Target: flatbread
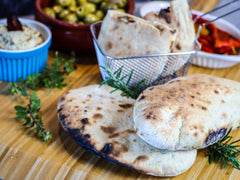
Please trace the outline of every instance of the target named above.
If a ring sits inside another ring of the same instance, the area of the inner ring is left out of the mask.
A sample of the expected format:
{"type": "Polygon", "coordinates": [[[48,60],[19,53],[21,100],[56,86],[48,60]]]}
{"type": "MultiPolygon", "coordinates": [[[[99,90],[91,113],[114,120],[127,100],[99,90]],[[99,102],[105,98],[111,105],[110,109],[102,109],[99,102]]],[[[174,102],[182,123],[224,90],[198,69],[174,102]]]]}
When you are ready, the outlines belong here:
{"type": "MultiPolygon", "coordinates": [[[[175,30],[167,26],[157,22],[153,23],[144,20],[135,16],[124,13],[117,11],[109,10],[103,21],[97,42],[99,46],[103,53],[109,56],[114,57],[121,58],[133,56],[149,55],[163,53],[169,53],[172,44],[175,39],[175,30]]],[[[122,72],[122,76],[126,76],[134,69],[132,80],[129,84],[130,87],[134,87],[139,82],[143,79],[146,79],[146,84],[152,84],[161,74],[168,60],[168,56],[156,56],[149,58],[144,58],[120,59],[122,60],[116,59],[103,61],[99,61],[99,64],[105,67],[109,67],[113,73],[123,66],[122,72]]]]}
{"type": "Polygon", "coordinates": [[[203,148],[215,143],[221,138],[226,135],[230,128],[235,129],[240,126],[240,83],[238,82],[203,74],[194,74],[174,79],[163,85],[151,87],[142,92],[136,101],[134,108],[134,125],[137,130],[138,136],[151,145],[161,149],[176,150],[186,150],[203,148]]]}
{"type": "Polygon", "coordinates": [[[126,13],[118,12],[120,11],[109,10],[103,21],[99,35],[98,39],[98,43],[102,52],[109,56],[121,58],[124,57],[136,56],[156,54],[163,53],[169,53],[172,44],[175,39],[175,30],[163,24],[159,23],[152,23],[142,19],[135,16],[130,15],[126,13]]]}
{"type": "Polygon", "coordinates": [[[121,97],[121,92],[117,91],[112,94],[108,93],[114,89],[106,85],[99,88],[99,85],[93,85],[69,91],[58,100],[58,116],[61,124],[65,132],[81,146],[87,150],[111,162],[139,171],[139,172],[156,176],[174,176],[182,173],[189,169],[195,160],[196,154],[196,150],[188,151],[171,152],[160,150],[149,145],[140,139],[137,135],[133,127],[133,120],[132,116],[133,112],[133,105],[136,100],[121,97]]]}
{"type": "MultiPolygon", "coordinates": [[[[188,52],[193,50],[194,46],[195,35],[195,31],[193,21],[189,13],[189,8],[187,0],[175,0],[170,3],[170,7],[166,9],[161,10],[159,13],[153,12],[146,14],[143,18],[152,22],[158,22],[166,25],[172,28],[176,29],[176,38],[172,46],[171,47],[171,52],[175,53],[182,52],[188,52]]],[[[183,55],[178,55],[177,58],[170,58],[162,74],[162,76],[167,76],[173,73],[178,70],[189,60],[190,56],[190,54],[181,54],[183,55]]]]}

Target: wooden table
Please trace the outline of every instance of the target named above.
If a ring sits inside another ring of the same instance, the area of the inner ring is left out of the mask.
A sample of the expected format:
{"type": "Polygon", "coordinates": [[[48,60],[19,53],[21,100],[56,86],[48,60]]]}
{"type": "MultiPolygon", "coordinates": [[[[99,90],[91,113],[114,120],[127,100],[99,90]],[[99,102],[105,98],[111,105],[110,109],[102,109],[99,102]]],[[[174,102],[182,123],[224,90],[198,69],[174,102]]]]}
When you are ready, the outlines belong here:
{"type": "MultiPolygon", "coordinates": [[[[101,79],[95,55],[78,55],[78,61],[77,70],[70,74],[65,80],[68,85],[62,89],[41,89],[36,93],[41,100],[43,119],[46,129],[51,131],[53,135],[53,140],[45,143],[39,140],[28,130],[23,128],[23,126],[15,120],[15,113],[14,106],[27,103],[21,96],[11,96],[8,91],[11,83],[0,83],[0,102],[1,106],[0,121],[0,178],[7,179],[95,179],[104,179],[108,180],[113,179],[160,179],[162,178],[144,175],[120,166],[105,161],[86,151],[80,147],[67,135],[63,131],[59,124],[56,111],[57,103],[57,99],[68,90],[92,84],[99,84],[101,79]]],[[[239,179],[240,175],[240,171],[233,168],[228,167],[224,169],[220,168],[219,164],[215,164],[209,165],[207,156],[205,158],[205,150],[198,150],[197,158],[193,166],[186,172],[172,179],[239,179]]],[[[240,63],[230,68],[216,70],[192,66],[189,71],[189,74],[194,73],[200,73],[209,74],[230,79],[235,80],[240,82],[240,63]]],[[[54,50],[52,49],[49,54],[48,63],[50,64],[54,57],[54,50]]],[[[237,130],[232,133],[236,140],[240,138],[240,130],[237,130]]]]}

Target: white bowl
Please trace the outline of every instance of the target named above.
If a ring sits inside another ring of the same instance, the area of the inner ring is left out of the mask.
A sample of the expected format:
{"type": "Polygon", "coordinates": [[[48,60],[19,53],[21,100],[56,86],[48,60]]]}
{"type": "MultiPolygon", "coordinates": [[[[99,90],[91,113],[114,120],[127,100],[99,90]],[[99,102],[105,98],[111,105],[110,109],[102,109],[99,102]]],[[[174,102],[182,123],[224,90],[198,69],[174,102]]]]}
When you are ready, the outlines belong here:
{"type": "MultiPolygon", "coordinates": [[[[209,53],[201,51],[200,50],[193,61],[193,64],[204,67],[211,68],[225,68],[230,67],[240,62],[240,55],[225,55],[209,53]]],[[[219,19],[213,23],[217,26],[218,30],[219,29],[229,33],[231,35],[237,39],[240,40],[240,30],[228,21],[222,19],[219,19]]],[[[212,20],[216,18],[216,16],[210,15],[208,14],[203,17],[203,19],[210,20],[212,20]]],[[[200,15],[204,13],[198,11],[192,10],[193,14],[200,15]]]]}

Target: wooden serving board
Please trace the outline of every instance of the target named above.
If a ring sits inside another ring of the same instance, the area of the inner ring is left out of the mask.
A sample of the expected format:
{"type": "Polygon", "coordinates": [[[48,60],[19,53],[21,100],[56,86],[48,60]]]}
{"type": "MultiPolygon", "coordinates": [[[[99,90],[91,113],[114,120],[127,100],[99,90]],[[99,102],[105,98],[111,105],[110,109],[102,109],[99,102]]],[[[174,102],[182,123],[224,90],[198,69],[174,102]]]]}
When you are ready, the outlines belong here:
{"type": "MultiPolygon", "coordinates": [[[[41,100],[43,122],[46,129],[51,131],[53,135],[53,140],[48,142],[43,142],[39,140],[27,129],[25,129],[15,118],[14,105],[23,105],[27,103],[21,96],[11,96],[8,91],[11,83],[0,82],[0,102],[1,106],[0,115],[0,179],[11,179],[15,180],[28,179],[91,179],[117,180],[124,179],[169,179],[171,178],[162,178],[144,175],[121,166],[110,163],[86,151],[80,147],[67,135],[63,131],[59,123],[57,116],[57,99],[69,90],[92,84],[100,84],[101,78],[95,55],[82,55],[78,57],[79,61],[77,70],[70,74],[65,80],[68,85],[62,89],[41,89],[36,93],[41,100]]],[[[205,150],[198,150],[197,158],[193,166],[186,172],[171,179],[232,179],[240,179],[240,171],[234,168],[228,167],[222,170],[219,164],[215,164],[209,165],[205,150]]],[[[193,66],[189,69],[189,74],[194,73],[200,73],[209,74],[230,79],[235,80],[240,82],[240,63],[230,68],[222,69],[209,69],[193,66]]],[[[54,49],[49,52],[48,64],[52,63],[54,56],[54,49]]],[[[235,140],[240,138],[240,129],[231,133],[235,140]]]]}

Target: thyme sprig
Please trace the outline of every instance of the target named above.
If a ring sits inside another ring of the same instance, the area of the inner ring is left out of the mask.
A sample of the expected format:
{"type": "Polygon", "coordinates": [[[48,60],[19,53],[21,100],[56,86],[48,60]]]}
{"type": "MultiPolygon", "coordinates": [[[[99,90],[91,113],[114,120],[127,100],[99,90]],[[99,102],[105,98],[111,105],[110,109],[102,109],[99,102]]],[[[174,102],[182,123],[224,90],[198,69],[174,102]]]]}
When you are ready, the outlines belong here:
{"type": "Polygon", "coordinates": [[[229,142],[232,140],[233,136],[229,136],[230,131],[226,134],[228,135],[224,136],[221,140],[214,144],[210,146],[209,146],[208,150],[209,150],[207,155],[209,158],[209,164],[211,164],[214,160],[214,162],[223,163],[223,166],[221,167],[225,168],[230,162],[232,168],[233,166],[239,170],[240,170],[240,163],[239,159],[240,151],[238,148],[240,145],[236,145],[236,143],[240,142],[240,139],[236,140],[237,141],[229,142]]]}
{"type": "Polygon", "coordinates": [[[35,73],[27,76],[25,82],[21,77],[19,80],[20,83],[16,84],[17,83],[12,83],[12,87],[10,89],[11,94],[16,94],[19,92],[23,92],[25,86],[26,89],[26,87],[32,90],[38,90],[43,87],[50,88],[48,89],[55,88],[61,88],[67,85],[63,82],[64,80],[63,76],[65,75],[69,75],[76,67],[74,63],[75,63],[76,60],[75,55],[73,52],[71,59],[67,60],[63,58],[58,56],[58,51],[57,53],[56,51],[54,60],[50,67],[45,67],[41,73],[35,73]]]}
{"type": "Polygon", "coordinates": [[[25,88],[37,91],[42,87],[51,88],[61,88],[65,86],[63,75],[68,75],[76,68],[74,64],[76,60],[75,56],[72,52],[72,56],[70,60],[66,60],[63,58],[58,56],[58,52],[55,53],[55,58],[50,68],[46,67],[41,73],[37,73],[27,76],[25,81],[21,78],[19,78],[19,83],[13,83],[9,90],[12,95],[16,95],[20,93],[25,97],[29,98],[29,103],[25,106],[15,106],[16,114],[18,119],[22,119],[26,122],[22,125],[31,129],[35,127],[35,133],[39,135],[39,138],[45,141],[53,138],[50,131],[46,132],[40,114],[40,107],[41,101],[37,97],[36,93],[32,93],[30,96],[25,88]]]}
{"type": "Polygon", "coordinates": [[[38,134],[40,139],[42,139],[45,141],[52,139],[52,136],[50,131],[46,132],[43,124],[42,119],[40,115],[40,104],[42,102],[38,98],[36,94],[37,93],[32,93],[30,97],[29,104],[28,104],[25,106],[15,106],[15,107],[17,118],[25,120],[25,123],[22,125],[30,128],[34,128],[36,134],[38,134]]]}
{"type": "Polygon", "coordinates": [[[146,87],[145,79],[144,79],[137,83],[138,84],[134,87],[136,88],[129,88],[128,86],[131,80],[134,70],[131,70],[130,74],[128,74],[122,77],[121,75],[123,67],[122,65],[118,70],[113,73],[110,68],[105,67],[103,66],[99,66],[103,69],[104,69],[108,76],[106,77],[104,81],[102,81],[101,85],[106,84],[107,84],[112,87],[115,88],[111,93],[116,92],[114,91],[120,90],[122,91],[121,96],[132,97],[130,98],[136,99],[138,96],[146,87]]]}

